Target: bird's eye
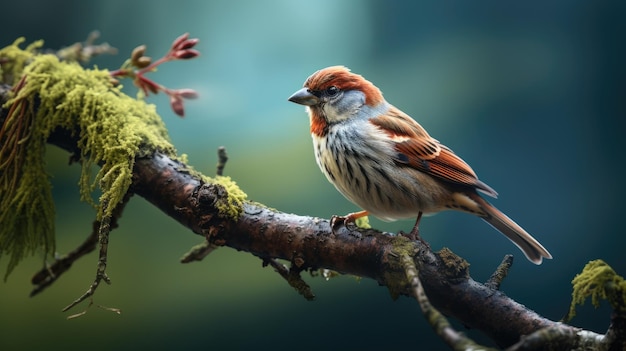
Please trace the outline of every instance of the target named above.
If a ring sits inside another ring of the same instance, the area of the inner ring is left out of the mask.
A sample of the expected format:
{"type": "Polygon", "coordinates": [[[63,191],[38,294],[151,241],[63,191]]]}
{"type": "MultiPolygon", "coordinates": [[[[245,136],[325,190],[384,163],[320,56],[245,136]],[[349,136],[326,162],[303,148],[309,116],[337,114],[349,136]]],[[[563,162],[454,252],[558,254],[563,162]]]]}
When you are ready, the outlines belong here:
{"type": "Polygon", "coordinates": [[[337,87],[333,86],[330,87],[326,89],[326,94],[329,96],[335,96],[338,92],[339,94],[339,89],[337,87]]]}

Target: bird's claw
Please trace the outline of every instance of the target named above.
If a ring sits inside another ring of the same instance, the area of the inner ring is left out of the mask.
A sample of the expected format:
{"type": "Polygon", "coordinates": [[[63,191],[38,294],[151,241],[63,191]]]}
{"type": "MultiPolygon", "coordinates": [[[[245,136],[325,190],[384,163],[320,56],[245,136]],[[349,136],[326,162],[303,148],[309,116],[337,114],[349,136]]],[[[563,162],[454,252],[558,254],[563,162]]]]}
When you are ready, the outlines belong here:
{"type": "Polygon", "coordinates": [[[333,215],[330,220],[330,225],[332,234],[336,234],[341,227],[343,226],[347,228],[348,230],[349,221],[349,217],[347,216],[343,216],[333,215]]]}
{"type": "Polygon", "coordinates": [[[403,233],[404,235],[405,236],[413,241],[419,240],[422,241],[422,240],[419,233],[419,227],[415,226],[417,227],[412,228],[412,230],[408,233],[403,233]]]}
{"type": "Polygon", "coordinates": [[[349,231],[352,232],[359,228],[356,224],[355,219],[351,215],[345,216],[333,215],[330,220],[330,225],[332,234],[337,234],[339,229],[343,226],[349,231]]]}
{"type": "Polygon", "coordinates": [[[419,231],[419,227],[415,226],[417,227],[412,228],[412,229],[409,233],[401,232],[399,233],[402,235],[413,241],[419,241],[429,249],[430,249],[430,244],[421,237],[419,231]]]}

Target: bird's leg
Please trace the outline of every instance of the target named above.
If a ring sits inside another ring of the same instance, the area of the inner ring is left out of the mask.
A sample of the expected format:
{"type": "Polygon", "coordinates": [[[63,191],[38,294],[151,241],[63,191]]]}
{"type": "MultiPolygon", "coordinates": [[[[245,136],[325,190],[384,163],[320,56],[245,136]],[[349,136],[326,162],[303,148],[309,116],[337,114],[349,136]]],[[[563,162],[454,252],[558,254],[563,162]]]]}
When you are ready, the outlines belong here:
{"type": "Polygon", "coordinates": [[[423,242],[424,244],[428,244],[422,240],[419,234],[419,224],[423,214],[421,211],[418,214],[415,224],[411,231],[411,232],[406,236],[412,240],[419,240],[423,242]]]}
{"type": "Polygon", "coordinates": [[[362,211],[350,213],[345,216],[341,216],[333,215],[330,220],[330,224],[333,235],[339,227],[343,225],[348,229],[353,230],[348,226],[356,226],[355,221],[359,218],[367,216],[369,214],[366,210],[362,211]]]}

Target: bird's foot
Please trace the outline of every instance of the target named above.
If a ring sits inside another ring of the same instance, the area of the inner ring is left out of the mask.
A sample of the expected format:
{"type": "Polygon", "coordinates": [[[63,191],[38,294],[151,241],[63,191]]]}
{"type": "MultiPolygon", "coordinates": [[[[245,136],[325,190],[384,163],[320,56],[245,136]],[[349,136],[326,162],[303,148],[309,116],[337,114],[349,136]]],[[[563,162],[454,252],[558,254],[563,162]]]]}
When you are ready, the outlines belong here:
{"type": "Polygon", "coordinates": [[[344,216],[333,215],[330,220],[330,225],[332,233],[336,234],[339,228],[343,226],[351,232],[354,232],[359,227],[355,224],[357,219],[368,215],[368,211],[361,211],[359,212],[350,213],[344,216]]]}
{"type": "Polygon", "coordinates": [[[422,239],[419,232],[419,224],[422,216],[422,212],[419,212],[414,226],[410,232],[408,234],[404,233],[402,234],[411,240],[415,241],[419,241],[423,244],[429,248],[431,248],[430,247],[429,243],[422,239]]]}
{"type": "Polygon", "coordinates": [[[418,241],[420,242],[428,248],[430,249],[430,244],[421,237],[419,233],[419,227],[415,225],[409,233],[400,232],[400,234],[408,238],[413,241],[418,241]]]}
{"type": "Polygon", "coordinates": [[[410,232],[409,233],[405,233],[405,236],[414,241],[416,240],[423,241],[419,233],[419,226],[414,226],[410,232]]]}

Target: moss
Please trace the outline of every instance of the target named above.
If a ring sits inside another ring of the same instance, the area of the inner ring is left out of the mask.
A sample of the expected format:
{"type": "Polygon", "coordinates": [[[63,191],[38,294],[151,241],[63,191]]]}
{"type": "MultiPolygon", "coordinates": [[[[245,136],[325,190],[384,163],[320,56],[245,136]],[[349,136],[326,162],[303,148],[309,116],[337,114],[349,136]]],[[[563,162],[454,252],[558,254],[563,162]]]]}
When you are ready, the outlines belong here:
{"type": "Polygon", "coordinates": [[[582,305],[588,297],[591,297],[592,304],[597,308],[601,299],[608,301],[615,312],[622,315],[626,314],[626,282],[623,277],[619,276],[608,264],[601,260],[595,260],[589,262],[583,269],[581,273],[575,276],[572,282],[573,287],[572,300],[568,314],[565,318],[566,322],[570,320],[576,315],[576,305],[582,305]]]}
{"type": "Polygon", "coordinates": [[[364,216],[356,219],[355,223],[357,226],[358,227],[364,229],[371,229],[371,226],[369,222],[369,218],[368,216],[364,216]]]}
{"type": "Polygon", "coordinates": [[[219,212],[220,217],[235,220],[243,213],[243,204],[247,199],[247,195],[229,176],[216,176],[215,178],[209,177],[196,170],[192,166],[188,165],[188,157],[185,153],[178,158],[186,167],[183,171],[188,173],[193,176],[201,179],[206,184],[219,184],[226,190],[227,196],[226,201],[216,203],[215,205],[219,212]]]}
{"type": "Polygon", "coordinates": [[[242,214],[243,208],[242,206],[247,197],[247,194],[241,190],[231,178],[226,176],[218,176],[214,178],[209,178],[203,175],[204,181],[221,185],[226,189],[228,196],[227,206],[218,204],[217,207],[220,214],[223,218],[237,219],[242,214]]]}
{"type": "MultiPolygon", "coordinates": [[[[18,145],[20,151],[12,154],[6,150],[0,154],[0,207],[12,211],[0,211],[0,254],[11,253],[7,276],[26,253],[41,249],[48,254],[54,252],[54,208],[50,192],[51,186],[44,168],[45,143],[52,132],[60,128],[65,130],[78,139],[79,157],[82,167],[79,183],[82,200],[92,203],[97,209],[97,217],[110,216],[118,203],[122,200],[130,185],[134,161],[136,157],[150,154],[158,150],[171,156],[176,155],[164,125],[156,111],[155,106],[129,97],[120,91],[121,87],[112,86],[108,71],[96,69],[88,70],[73,62],[61,62],[53,55],[35,53],[35,48],[41,46],[41,41],[22,50],[18,47],[22,40],[17,40],[14,44],[0,50],[0,59],[7,62],[2,65],[2,78],[13,77],[12,85],[23,80],[23,84],[3,107],[11,109],[2,128],[13,126],[23,133],[18,145]],[[19,170],[4,168],[6,155],[16,162],[9,164],[19,167],[19,170]],[[97,187],[102,191],[98,200],[94,200],[92,195],[97,187]],[[94,165],[101,165],[99,172],[91,172],[94,165]]],[[[8,145],[12,136],[5,133],[0,141],[1,147],[8,145]]]]}
{"type": "Polygon", "coordinates": [[[406,264],[402,261],[406,257],[414,258],[417,253],[415,244],[409,239],[403,236],[395,236],[391,242],[392,248],[391,250],[384,260],[387,267],[384,269],[383,278],[393,300],[395,300],[404,292],[409,284],[406,274],[406,264]]]}
{"type": "Polygon", "coordinates": [[[449,248],[443,247],[437,254],[441,260],[445,269],[446,275],[451,279],[462,279],[464,280],[469,278],[469,268],[470,264],[465,260],[453,252],[449,248]]]}
{"type": "Polygon", "coordinates": [[[20,79],[23,68],[31,61],[37,50],[43,46],[43,41],[41,40],[33,42],[24,49],[19,48],[19,45],[26,40],[22,37],[15,40],[13,44],[0,50],[0,58],[2,58],[3,62],[0,66],[0,77],[2,77],[2,82],[13,85],[20,79]]]}

